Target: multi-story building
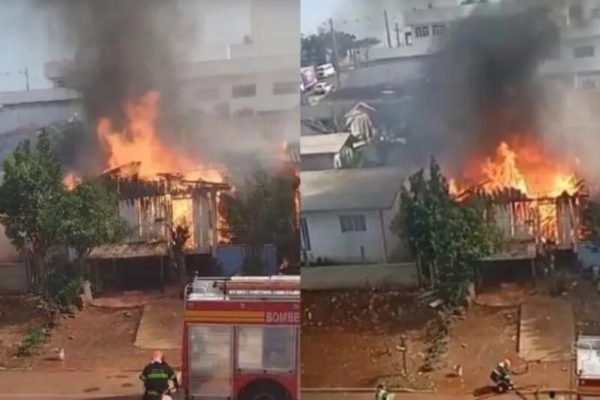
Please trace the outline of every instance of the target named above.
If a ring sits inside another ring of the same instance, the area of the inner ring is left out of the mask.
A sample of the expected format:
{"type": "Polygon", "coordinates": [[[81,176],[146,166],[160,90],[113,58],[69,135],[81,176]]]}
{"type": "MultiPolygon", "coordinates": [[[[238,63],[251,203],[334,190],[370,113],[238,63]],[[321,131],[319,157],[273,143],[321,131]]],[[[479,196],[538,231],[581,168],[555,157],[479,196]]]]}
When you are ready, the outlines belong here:
{"type": "Polygon", "coordinates": [[[563,0],[556,8],[555,13],[556,19],[561,29],[560,48],[554,59],[549,60],[541,67],[540,71],[549,78],[555,78],[570,87],[578,89],[591,89],[600,88],[600,0],[563,0]]]}
{"type": "MultiPolygon", "coordinates": [[[[300,53],[299,33],[299,0],[259,0],[211,1],[204,0],[192,2],[179,1],[182,22],[179,28],[186,31],[183,40],[177,44],[177,72],[179,101],[188,111],[230,116],[239,115],[251,115],[293,110],[298,108],[300,103],[298,70],[300,53]]],[[[69,76],[69,61],[57,61],[46,64],[46,77],[57,86],[69,86],[73,84],[73,78],[69,76]]]]}

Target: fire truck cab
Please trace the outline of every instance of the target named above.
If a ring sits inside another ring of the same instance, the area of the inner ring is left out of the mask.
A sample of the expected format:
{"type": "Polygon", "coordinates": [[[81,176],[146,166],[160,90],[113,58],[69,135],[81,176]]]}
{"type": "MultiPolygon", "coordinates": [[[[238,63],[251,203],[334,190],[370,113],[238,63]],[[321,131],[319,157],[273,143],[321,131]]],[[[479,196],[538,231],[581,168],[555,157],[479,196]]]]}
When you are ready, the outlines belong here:
{"type": "Polygon", "coordinates": [[[582,400],[600,400],[600,336],[579,336],[576,343],[576,386],[577,399],[582,400]]]}
{"type": "Polygon", "coordinates": [[[276,276],[271,277],[196,278],[186,289],[184,314],[182,368],[182,386],[186,399],[211,400],[225,399],[234,400],[299,400],[300,304],[300,276],[276,276]]]}

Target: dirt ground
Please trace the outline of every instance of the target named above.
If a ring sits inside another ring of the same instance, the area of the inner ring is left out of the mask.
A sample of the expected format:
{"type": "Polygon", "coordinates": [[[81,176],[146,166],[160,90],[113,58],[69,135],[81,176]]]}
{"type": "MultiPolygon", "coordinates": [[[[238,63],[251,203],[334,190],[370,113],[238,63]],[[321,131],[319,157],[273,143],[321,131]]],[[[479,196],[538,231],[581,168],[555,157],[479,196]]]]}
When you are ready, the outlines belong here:
{"type": "Polygon", "coordinates": [[[303,387],[370,387],[383,378],[391,384],[424,388],[430,387],[431,383],[427,376],[414,373],[422,363],[424,349],[421,332],[427,321],[433,316],[433,312],[423,305],[419,306],[412,303],[413,294],[402,291],[377,292],[373,291],[311,291],[302,293],[302,305],[303,311],[301,353],[303,387]],[[407,338],[407,362],[409,373],[407,377],[402,377],[401,337],[404,333],[407,338]]]}
{"type": "MultiPolygon", "coordinates": [[[[16,352],[20,343],[28,331],[44,322],[38,317],[32,317],[24,314],[17,318],[13,317],[10,325],[0,325],[0,337],[5,342],[11,344],[4,352],[0,365],[6,368],[23,368],[41,370],[49,368],[63,370],[87,370],[103,368],[115,368],[123,370],[134,370],[142,368],[149,360],[151,351],[138,349],[134,345],[137,330],[142,313],[142,308],[132,308],[127,310],[90,307],[72,316],[63,315],[57,319],[58,323],[36,355],[28,357],[17,357],[16,352]],[[59,361],[57,355],[60,348],[65,349],[65,361],[59,361]]],[[[175,367],[180,365],[180,350],[164,350],[167,361],[175,367]]],[[[6,307],[6,303],[2,300],[2,307],[6,307]]]]}
{"type": "Polygon", "coordinates": [[[486,394],[490,370],[500,359],[509,358],[513,363],[518,386],[538,385],[539,387],[569,384],[569,363],[526,364],[519,360],[517,352],[518,318],[518,306],[494,307],[474,305],[465,316],[455,322],[451,329],[447,356],[440,362],[436,371],[428,374],[418,373],[424,359],[425,345],[423,330],[426,323],[433,315],[433,311],[415,300],[415,293],[395,292],[343,291],[315,292],[302,293],[303,320],[302,333],[302,381],[304,387],[371,387],[381,380],[392,386],[419,388],[433,388],[444,393],[474,393],[480,395],[486,394]],[[403,333],[407,336],[407,375],[403,377],[400,338],[403,333]],[[463,377],[459,378],[452,375],[454,364],[463,367],[463,377]]]}
{"type": "Polygon", "coordinates": [[[35,297],[19,296],[7,296],[5,297],[0,297],[0,367],[7,365],[9,361],[16,353],[24,337],[30,332],[43,326],[50,320],[50,316],[43,308],[40,302],[35,297]]]}

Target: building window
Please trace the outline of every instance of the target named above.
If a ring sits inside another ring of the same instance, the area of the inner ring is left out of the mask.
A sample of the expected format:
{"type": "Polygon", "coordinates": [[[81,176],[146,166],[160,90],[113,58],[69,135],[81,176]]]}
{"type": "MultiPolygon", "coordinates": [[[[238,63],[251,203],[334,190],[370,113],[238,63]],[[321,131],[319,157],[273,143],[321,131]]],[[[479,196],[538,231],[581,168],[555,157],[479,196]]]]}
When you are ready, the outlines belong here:
{"type": "Polygon", "coordinates": [[[214,111],[218,116],[225,117],[229,117],[230,115],[230,104],[228,103],[219,103],[214,107],[214,111]]]}
{"type": "Polygon", "coordinates": [[[232,97],[237,98],[253,97],[256,96],[256,85],[252,84],[247,84],[249,85],[237,85],[232,87],[232,97]]]}
{"type": "Polygon", "coordinates": [[[349,215],[343,216],[343,215],[339,217],[340,221],[341,231],[342,233],[351,232],[357,232],[362,231],[360,232],[366,231],[366,223],[364,215],[349,215]]]}
{"type": "Polygon", "coordinates": [[[254,116],[254,109],[250,108],[245,108],[237,110],[236,110],[234,114],[239,117],[250,117],[254,116]]]}
{"type": "Polygon", "coordinates": [[[594,57],[594,46],[579,46],[581,47],[577,47],[573,48],[573,57],[576,58],[581,58],[594,57]]]}
{"type": "Polygon", "coordinates": [[[195,97],[197,100],[204,101],[215,100],[219,98],[219,89],[214,87],[201,87],[196,89],[195,93],[195,97]]]}
{"type": "Polygon", "coordinates": [[[418,37],[425,37],[429,36],[429,26],[419,26],[415,28],[415,36],[418,37]]]}
{"type": "Polygon", "coordinates": [[[439,25],[433,25],[432,28],[432,32],[434,36],[438,36],[442,35],[445,31],[446,30],[446,26],[442,24],[437,24],[439,25]]]}
{"type": "Polygon", "coordinates": [[[301,241],[302,250],[306,250],[310,251],[311,249],[311,245],[308,227],[307,221],[305,217],[300,218],[301,241]]]}
{"type": "Polygon", "coordinates": [[[570,6],[569,7],[569,18],[574,21],[581,21],[583,18],[583,8],[581,4],[574,4],[570,6]]]}
{"type": "Polygon", "coordinates": [[[275,95],[298,94],[299,90],[299,84],[300,83],[291,81],[289,82],[275,82],[273,85],[273,94],[275,95]]]}

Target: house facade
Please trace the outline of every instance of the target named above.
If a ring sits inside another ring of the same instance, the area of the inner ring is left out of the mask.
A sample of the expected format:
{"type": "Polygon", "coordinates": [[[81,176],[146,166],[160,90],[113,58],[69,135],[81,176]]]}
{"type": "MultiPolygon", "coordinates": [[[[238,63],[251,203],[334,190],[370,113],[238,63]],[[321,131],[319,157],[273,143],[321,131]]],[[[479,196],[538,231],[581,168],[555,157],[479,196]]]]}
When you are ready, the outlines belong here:
{"type": "Polygon", "coordinates": [[[401,247],[400,239],[390,229],[392,221],[399,211],[400,191],[403,182],[401,171],[395,168],[371,168],[367,169],[351,169],[320,171],[306,171],[301,173],[301,193],[302,199],[301,226],[301,242],[303,253],[309,262],[326,263],[389,263],[394,254],[398,254],[401,247]]]}

